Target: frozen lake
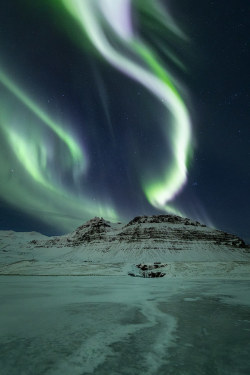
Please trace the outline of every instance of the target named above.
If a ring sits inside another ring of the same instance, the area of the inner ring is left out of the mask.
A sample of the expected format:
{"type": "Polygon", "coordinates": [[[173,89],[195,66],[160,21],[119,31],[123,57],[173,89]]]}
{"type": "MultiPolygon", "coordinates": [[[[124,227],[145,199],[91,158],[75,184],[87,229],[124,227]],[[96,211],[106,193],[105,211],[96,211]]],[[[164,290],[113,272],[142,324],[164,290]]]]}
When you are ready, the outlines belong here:
{"type": "Polygon", "coordinates": [[[125,277],[62,277],[31,277],[1,276],[0,282],[0,375],[38,375],[42,374],[79,375],[138,375],[142,374],[173,375],[250,375],[250,281],[211,280],[207,281],[188,281],[184,279],[145,279],[125,277]]]}

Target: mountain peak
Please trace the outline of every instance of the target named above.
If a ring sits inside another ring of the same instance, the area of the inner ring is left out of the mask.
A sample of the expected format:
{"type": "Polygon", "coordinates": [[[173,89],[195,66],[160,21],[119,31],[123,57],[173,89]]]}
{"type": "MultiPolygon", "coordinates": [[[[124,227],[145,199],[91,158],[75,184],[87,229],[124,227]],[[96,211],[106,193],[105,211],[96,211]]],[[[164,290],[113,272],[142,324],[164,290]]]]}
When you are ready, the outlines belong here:
{"type": "Polygon", "coordinates": [[[204,224],[199,223],[198,221],[194,221],[190,219],[181,217],[176,215],[172,215],[168,214],[169,215],[159,215],[145,216],[147,215],[142,216],[138,216],[131,220],[126,226],[135,225],[133,224],[156,223],[154,224],[161,223],[166,223],[179,224],[197,226],[206,227],[206,225],[204,224]]]}
{"type": "Polygon", "coordinates": [[[109,227],[111,226],[109,221],[107,221],[101,217],[95,217],[91,219],[77,228],[75,231],[75,232],[80,231],[86,228],[93,227],[98,227],[102,226],[105,227],[109,227]]]}
{"type": "Polygon", "coordinates": [[[32,247],[55,248],[75,248],[74,253],[86,259],[104,259],[111,261],[134,261],[138,262],[159,261],[165,262],[171,260],[191,260],[202,261],[214,259],[218,261],[230,258],[239,260],[244,258],[249,252],[249,248],[242,239],[234,235],[208,227],[205,225],[193,220],[175,215],[159,215],[145,216],[136,217],[126,224],[116,223],[112,223],[100,217],[95,217],[77,228],[74,232],[68,234],[60,237],[53,237],[29,242],[28,246],[32,247]]]}

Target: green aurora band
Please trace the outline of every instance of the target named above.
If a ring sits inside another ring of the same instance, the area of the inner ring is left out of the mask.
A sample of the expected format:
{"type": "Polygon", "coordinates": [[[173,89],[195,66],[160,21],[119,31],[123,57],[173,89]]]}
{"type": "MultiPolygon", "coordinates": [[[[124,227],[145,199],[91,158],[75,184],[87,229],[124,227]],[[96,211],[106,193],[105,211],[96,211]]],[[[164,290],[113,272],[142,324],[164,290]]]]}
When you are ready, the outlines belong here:
{"type": "MultiPolygon", "coordinates": [[[[157,56],[150,47],[133,32],[131,17],[131,10],[132,4],[150,12],[159,22],[164,22],[164,14],[169,31],[180,37],[184,36],[170,17],[156,0],[154,2],[146,0],[142,1],[118,0],[76,0],[60,0],[78,23],[91,42],[105,60],[117,69],[141,84],[163,103],[172,116],[172,130],[170,135],[171,139],[173,158],[171,165],[167,167],[165,173],[156,180],[142,180],[142,187],[149,202],[156,208],[172,213],[182,215],[181,211],[169,204],[181,190],[187,181],[187,165],[189,157],[192,152],[191,141],[191,122],[188,110],[175,84],[174,79],[159,62],[157,56]],[[110,33],[117,44],[131,53],[127,57],[110,43],[110,33]],[[134,61],[130,56],[134,56],[134,61]]],[[[165,137],[169,140],[169,132],[165,126],[165,137]]]]}
{"type": "Polygon", "coordinates": [[[3,199],[21,210],[63,230],[72,230],[85,219],[89,219],[96,215],[103,216],[113,221],[119,219],[112,205],[92,201],[87,194],[83,195],[64,186],[63,179],[64,173],[72,172],[72,180],[77,183],[77,179],[87,172],[88,166],[87,157],[83,153],[82,149],[64,125],[55,121],[44,111],[20,88],[7,76],[1,68],[0,73],[0,83],[2,87],[0,93],[0,131],[7,147],[1,148],[1,170],[0,175],[1,179],[0,192],[3,199]]]}
{"type": "MultiPolygon", "coordinates": [[[[97,215],[113,221],[120,218],[113,206],[112,201],[107,199],[103,202],[93,201],[84,186],[78,189],[83,178],[87,181],[87,174],[91,164],[82,148],[70,131],[70,125],[56,120],[44,110],[0,67],[0,134],[5,143],[1,150],[0,195],[5,201],[33,216],[63,230],[72,230],[83,221],[97,215]],[[65,177],[70,172],[75,188],[65,186],[65,177]]],[[[178,38],[184,38],[182,33],[171,18],[156,0],[55,0],[56,7],[65,10],[78,25],[100,56],[118,70],[138,82],[160,101],[172,118],[171,133],[165,123],[160,124],[167,143],[171,139],[172,153],[172,162],[166,161],[166,171],[159,178],[147,179],[141,178],[141,186],[150,204],[159,209],[172,213],[182,215],[181,211],[174,207],[171,203],[186,183],[188,157],[192,152],[191,135],[191,123],[188,111],[174,78],[161,63],[153,49],[139,37],[133,29],[131,19],[132,11],[138,12],[142,9],[163,25],[167,25],[167,29],[178,38]],[[111,37],[116,43],[110,43],[111,37]]],[[[172,51],[164,46],[166,52],[174,62],[179,63],[172,51]]],[[[84,42],[81,47],[85,49],[84,42]]]]}

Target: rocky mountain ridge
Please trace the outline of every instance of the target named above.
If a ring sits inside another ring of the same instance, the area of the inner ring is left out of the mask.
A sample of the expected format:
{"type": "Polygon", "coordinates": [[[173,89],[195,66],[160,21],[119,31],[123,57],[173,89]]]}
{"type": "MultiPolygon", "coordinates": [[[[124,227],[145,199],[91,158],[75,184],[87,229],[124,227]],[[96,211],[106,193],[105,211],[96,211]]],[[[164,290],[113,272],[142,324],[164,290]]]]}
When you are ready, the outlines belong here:
{"type": "Polygon", "coordinates": [[[54,246],[80,246],[85,243],[86,244],[102,242],[108,243],[115,242],[125,242],[129,243],[134,242],[136,243],[147,240],[155,242],[160,242],[164,243],[171,242],[172,244],[176,242],[176,247],[178,242],[210,241],[216,245],[226,245],[230,247],[237,248],[247,249],[248,247],[243,240],[236,236],[225,232],[207,227],[206,225],[189,219],[171,215],[156,215],[154,216],[138,216],[125,225],[120,223],[114,224],[99,217],[95,217],[79,227],[73,232],[65,236],[54,237],[45,241],[31,241],[32,244],[43,247],[54,246]]]}
{"type": "Polygon", "coordinates": [[[73,232],[67,235],[55,237],[47,240],[34,240],[29,243],[36,247],[78,247],[83,245],[100,244],[107,246],[114,243],[121,244],[129,244],[134,243],[136,247],[141,243],[161,244],[174,250],[180,250],[186,248],[194,242],[210,243],[215,246],[227,246],[232,249],[239,248],[248,251],[249,247],[245,244],[243,240],[236,236],[216,229],[210,228],[203,224],[189,219],[171,215],[155,215],[153,216],[139,216],[124,225],[120,223],[115,224],[98,217],[92,219],[80,226],[73,232]]]}
{"type": "Polygon", "coordinates": [[[100,218],[94,218],[80,226],[71,233],[60,236],[48,237],[35,232],[24,233],[9,231],[0,231],[0,275],[81,275],[85,276],[116,275],[127,276],[129,272],[135,274],[134,265],[165,264],[161,271],[168,277],[192,277],[241,278],[248,279],[250,274],[250,248],[240,237],[211,228],[192,220],[171,215],[159,215],[157,216],[139,216],[127,223],[112,223],[100,218]]]}

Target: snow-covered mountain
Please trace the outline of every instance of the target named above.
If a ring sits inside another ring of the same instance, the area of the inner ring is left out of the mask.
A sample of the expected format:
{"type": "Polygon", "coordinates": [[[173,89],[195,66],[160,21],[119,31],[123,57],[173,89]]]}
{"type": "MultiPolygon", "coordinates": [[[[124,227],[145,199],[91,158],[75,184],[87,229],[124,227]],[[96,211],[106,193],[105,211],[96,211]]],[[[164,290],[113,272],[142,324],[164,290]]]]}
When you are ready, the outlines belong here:
{"type": "Polygon", "coordinates": [[[160,215],[156,216],[143,216],[137,217],[125,225],[121,223],[112,223],[101,218],[96,217],[77,228],[74,232],[61,236],[47,237],[35,232],[27,233],[16,233],[12,231],[0,231],[0,274],[18,273],[53,274],[80,274],[106,272],[108,264],[114,274],[118,274],[125,265],[142,262],[147,263],[158,261],[172,264],[172,269],[189,263],[203,262],[204,273],[206,269],[205,263],[213,264],[220,262],[227,264],[234,262],[234,266],[250,262],[250,248],[239,237],[211,228],[192,220],[171,215],[160,215]]]}

